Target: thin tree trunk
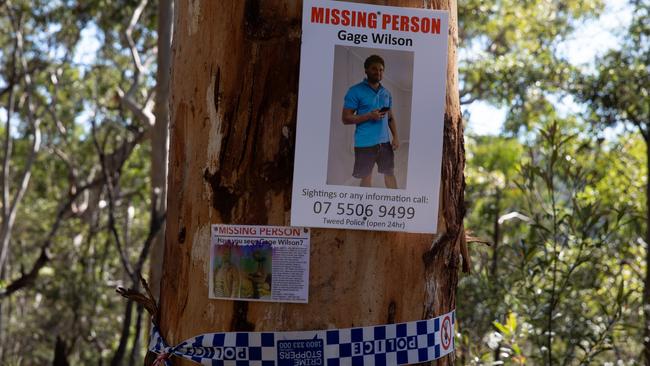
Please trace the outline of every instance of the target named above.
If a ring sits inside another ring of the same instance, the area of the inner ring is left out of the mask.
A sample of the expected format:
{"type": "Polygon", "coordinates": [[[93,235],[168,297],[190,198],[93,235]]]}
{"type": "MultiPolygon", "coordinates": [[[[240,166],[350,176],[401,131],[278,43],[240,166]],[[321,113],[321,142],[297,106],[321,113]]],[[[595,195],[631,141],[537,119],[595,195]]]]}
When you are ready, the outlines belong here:
{"type": "Polygon", "coordinates": [[[643,351],[645,358],[645,362],[646,366],[650,366],[650,264],[650,183],[650,140],[644,135],[643,137],[645,142],[646,154],[646,192],[645,196],[646,222],[645,243],[646,247],[645,258],[646,265],[644,286],[643,291],[643,310],[645,317],[645,326],[643,330],[643,351]]]}
{"type": "Polygon", "coordinates": [[[61,338],[57,336],[55,341],[54,354],[54,358],[51,366],[69,366],[68,357],[68,352],[69,352],[67,343],[61,338]]]}
{"type": "Polygon", "coordinates": [[[141,343],[141,333],[144,307],[142,305],[138,305],[136,309],[136,321],[134,324],[134,335],[131,350],[129,357],[128,365],[133,366],[137,364],[140,357],[141,352],[143,351],[141,343]]]}
{"type": "MultiPolygon", "coordinates": [[[[156,121],[151,133],[151,144],[152,148],[151,161],[152,203],[156,215],[160,216],[166,211],[169,132],[169,90],[171,59],[171,33],[173,13],[172,0],[159,0],[158,17],[158,49],[157,60],[158,60],[156,101],[155,112],[156,121]]],[[[160,292],[160,282],[162,275],[165,223],[152,243],[150,262],[150,284],[153,295],[158,299],[160,292]]]]}
{"type": "MultiPolygon", "coordinates": [[[[464,245],[464,149],[459,101],[456,59],[457,25],[455,0],[428,2],[431,8],[450,9],[450,29],[440,211],[438,235],[323,229],[313,229],[311,239],[311,263],[308,304],[269,303],[208,300],[210,225],[215,223],[287,225],[290,212],[300,45],[301,3],[283,0],[245,1],[182,1],[176,3],[171,105],[171,137],[168,214],[161,296],[161,328],[167,343],[174,344],[201,333],[219,331],[310,330],[372,325],[429,318],[454,309],[461,249],[464,245]]],[[[388,5],[422,7],[423,1],[382,1],[388,5]]],[[[453,355],[437,363],[443,365],[453,364],[453,355]]],[[[177,364],[191,364],[180,360],[177,364]]]]}
{"type": "Polygon", "coordinates": [[[493,243],[493,251],[491,267],[490,271],[490,275],[492,279],[491,283],[496,283],[498,274],[498,249],[500,242],[500,225],[499,220],[500,216],[501,190],[497,188],[495,196],[494,223],[493,221],[493,235],[492,239],[493,243]]]}
{"type": "Polygon", "coordinates": [[[124,317],[122,325],[122,329],[118,346],[111,360],[110,365],[113,366],[117,366],[122,365],[122,363],[126,350],[128,339],[130,333],[132,314],[133,302],[132,300],[128,300],[125,305],[124,317]]]}
{"type": "MultiPolygon", "coordinates": [[[[0,300],[0,364],[4,364],[6,352],[6,337],[8,318],[8,313],[5,317],[5,308],[4,304],[2,300],[0,300]]],[[[0,278],[2,278],[1,274],[0,278]]]]}
{"type": "MultiPolygon", "coordinates": [[[[492,239],[493,243],[493,251],[491,267],[490,272],[491,284],[497,284],[498,280],[498,249],[500,242],[500,222],[499,224],[500,211],[501,191],[498,187],[496,190],[495,199],[494,217],[493,228],[493,235],[492,239]]],[[[494,361],[500,361],[501,346],[501,342],[499,342],[493,354],[494,361]]]]}

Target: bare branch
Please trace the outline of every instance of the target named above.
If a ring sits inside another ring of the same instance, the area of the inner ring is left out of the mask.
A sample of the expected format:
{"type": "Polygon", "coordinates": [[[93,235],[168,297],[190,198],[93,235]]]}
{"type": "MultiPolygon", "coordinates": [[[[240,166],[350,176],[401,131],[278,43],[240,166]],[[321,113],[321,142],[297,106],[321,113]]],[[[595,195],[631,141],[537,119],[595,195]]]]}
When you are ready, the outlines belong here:
{"type": "Polygon", "coordinates": [[[150,225],[150,229],[147,237],[142,248],[140,255],[135,268],[137,273],[141,273],[145,262],[148,256],[149,251],[153,242],[164,223],[166,219],[166,212],[160,215],[155,212],[155,205],[152,205],[152,215],[150,225]]]}
{"type": "MultiPolygon", "coordinates": [[[[140,3],[133,13],[131,18],[125,31],[125,36],[130,49],[136,71],[137,74],[144,73],[144,68],[142,64],[140,56],[135,43],[132,36],[133,31],[149,0],[141,0],[140,3]]],[[[136,75],[134,84],[135,86],[137,83],[137,77],[136,75]]]]}
{"type": "Polygon", "coordinates": [[[63,123],[57,114],[55,108],[58,103],[58,99],[59,81],[57,75],[61,70],[60,68],[54,72],[50,73],[50,79],[53,87],[53,91],[51,94],[52,102],[45,106],[54,123],[58,131],[61,135],[64,141],[66,141],[66,137],[67,131],[63,123]]]}
{"type": "Polygon", "coordinates": [[[133,80],[127,92],[123,91],[120,87],[117,91],[121,105],[133,113],[145,126],[150,127],[154,125],[155,119],[153,112],[153,103],[149,103],[149,97],[147,97],[147,101],[144,106],[139,105],[135,100],[135,94],[139,86],[140,75],[145,73],[151,65],[151,61],[147,61],[143,64],[136,44],[133,38],[133,31],[149,0],[141,0],[139,4],[134,11],[125,30],[124,35],[131,54],[134,66],[133,80]]]}
{"type": "Polygon", "coordinates": [[[158,311],[155,299],[152,294],[147,283],[144,278],[140,274],[139,278],[141,284],[145,290],[145,294],[142,294],[139,290],[131,288],[125,289],[127,288],[119,287],[116,290],[117,293],[124,297],[137,303],[145,308],[151,315],[154,320],[155,324],[158,313],[158,311]]]}
{"type": "Polygon", "coordinates": [[[463,97],[462,95],[461,97],[460,104],[463,105],[468,105],[478,100],[480,99],[476,96],[471,97],[466,99],[462,99],[463,97]]]}
{"type": "MultiPolygon", "coordinates": [[[[122,242],[116,226],[114,211],[114,190],[112,174],[109,171],[107,167],[107,161],[104,147],[100,145],[97,138],[96,123],[94,119],[91,119],[91,125],[92,139],[100,160],[100,164],[102,168],[102,174],[108,197],[109,224],[109,228],[112,234],[124,269],[132,280],[137,281],[129,260],[122,244],[122,242]]],[[[106,141],[104,141],[104,146],[106,141]]]]}
{"type": "Polygon", "coordinates": [[[121,104],[135,115],[144,125],[148,127],[152,126],[155,122],[155,117],[153,113],[153,103],[148,103],[143,107],[137,104],[131,95],[127,94],[120,88],[118,88],[117,93],[121,104]]]}
{"type": "Polygon", "coordinates": [[[491,246],[491,244],[489,240],[483,238],[470,235],[467,231],[465,237],[465,239],[466,243],[476,243],[483,244],[489,246],[491,246]]]}

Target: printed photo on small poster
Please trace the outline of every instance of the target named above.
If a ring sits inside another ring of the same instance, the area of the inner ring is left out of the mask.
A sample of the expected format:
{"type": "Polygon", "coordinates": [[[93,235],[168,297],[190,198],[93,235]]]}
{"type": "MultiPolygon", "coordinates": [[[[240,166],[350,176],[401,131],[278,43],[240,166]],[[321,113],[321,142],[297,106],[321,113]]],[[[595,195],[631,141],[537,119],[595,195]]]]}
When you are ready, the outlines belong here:
{"type": "Polygon", "coordinates": [[[308,299],[309,257],[309,229],[292,227],[237,225],[212,225],[209,282],[209,298],[250,301],[261,301],[306,303],[308,299]]]}
{"type": "Polygon", "coordinates": [[[296,143],[291,218],[292,225],[301,226],[430,233],[436,232],[439,198],[446,84],[448,23],[448,12],[329,1],[304,0],[296,143]]]}

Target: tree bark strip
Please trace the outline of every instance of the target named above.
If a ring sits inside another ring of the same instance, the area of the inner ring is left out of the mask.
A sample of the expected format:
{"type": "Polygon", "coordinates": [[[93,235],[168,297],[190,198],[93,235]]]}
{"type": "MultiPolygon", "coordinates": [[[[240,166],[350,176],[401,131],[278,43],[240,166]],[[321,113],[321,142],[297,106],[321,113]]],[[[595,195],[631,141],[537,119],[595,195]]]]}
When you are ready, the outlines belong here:
{"type": "MultiPolygon", "coordinates": [[[[208,1],[193,0],[176,3],[172,68],[170,174],[164,269],[161,288],[161,328],[168,343],[173,344],[204,332],[248,330],[310,330],[372,325],[421,319],[441,314],[454,308],[461,249],[464,244],[464,151],[456,65],[457,21],[455,1],[425,1],[427,7],[450,10],[450,36],[440,213],[438,235],[324,229],[312,229],[309,304],[290,304],[208,300],[208,278],[210,225],[215,223],[289,225],[298,83],[302,3],[288,0],[208,1]]],[[[380,4],[421,7],[422,1],[386,1],[380,4]]],[[[452,364],[449,358],[438,364],[452,364]]]]}

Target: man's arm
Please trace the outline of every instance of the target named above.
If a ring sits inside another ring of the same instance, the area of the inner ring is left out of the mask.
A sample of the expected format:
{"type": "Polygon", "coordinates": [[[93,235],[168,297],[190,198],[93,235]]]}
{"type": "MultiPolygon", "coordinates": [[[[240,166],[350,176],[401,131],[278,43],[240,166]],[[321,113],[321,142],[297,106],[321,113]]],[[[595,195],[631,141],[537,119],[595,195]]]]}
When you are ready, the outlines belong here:
{"type": "Polygon", "coordinates": [[[392,135],[392,143],[393,150],[397,150],[398,149],[400,144],[396,125],[396,122],[393,116],[392,111],[388,110],[388,125],[392,135]]]}
{"type": "Polygon", "coordinates": [[[356,115],[353,109],[343,108],[342,113],[342,117],[341,117],[343,124],[357,124],[365,122],[371,120],[378,120],[382,118],[384,114],[379,112],[379,110],[375,110],[362,115],[356,115]]]}

